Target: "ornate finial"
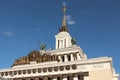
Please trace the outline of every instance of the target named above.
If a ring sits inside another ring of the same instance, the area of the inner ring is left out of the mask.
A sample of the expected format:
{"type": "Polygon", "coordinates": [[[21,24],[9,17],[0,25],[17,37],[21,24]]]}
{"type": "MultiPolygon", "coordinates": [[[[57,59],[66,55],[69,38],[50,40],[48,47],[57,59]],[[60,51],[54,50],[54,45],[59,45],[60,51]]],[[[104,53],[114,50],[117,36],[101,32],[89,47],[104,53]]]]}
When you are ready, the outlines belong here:
{"type": "Polygon", "coordinates": [[[65,2],[61,3],[63,4],[63,9],[62,10],[63,14],[63,18],[62,25],[59,31],[61,32],[65,31],[63,32],[68,32],[68,30],[66,24],[66,12],[67,8],[66,7],[66,3],[65,2]]]}
{"type": "Polygon", "coordinates": [[[61,3],[63,4],[63,9],[62,10],[65,15],[67,8],[66,7],[66,3],[65,2],[61,3]]]}

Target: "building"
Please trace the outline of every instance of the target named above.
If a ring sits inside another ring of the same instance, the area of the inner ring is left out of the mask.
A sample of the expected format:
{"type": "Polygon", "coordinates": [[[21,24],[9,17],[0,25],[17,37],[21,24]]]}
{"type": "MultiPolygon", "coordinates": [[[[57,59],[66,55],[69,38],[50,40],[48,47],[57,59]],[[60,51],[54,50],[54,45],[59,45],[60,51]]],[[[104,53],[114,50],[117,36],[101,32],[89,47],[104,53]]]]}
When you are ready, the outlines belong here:
{"type": "Polygon", "coordinates": [[[64,5],[63,10],[63,20],[62,25],[57,35],[55,35],[56,41],[55,49],[53,50],[45,50],[42,48],[44,50],[35,51],[30,52],[27,56],[22,57],[16,60],[15,61],[11,67],[7,69],[1,69],[0,72],[0,76],[4,77],[3,78],[15,80],[118,80],[119,75],[115,73],[115,71],[112,64],[112,58],[110,57],[103,57],[87,59],[87,55],[84,53],[80,47],[80,46],[75,45],[75,40],[71,37],[67,27],[66,24],[66,8],[64,5]]]}

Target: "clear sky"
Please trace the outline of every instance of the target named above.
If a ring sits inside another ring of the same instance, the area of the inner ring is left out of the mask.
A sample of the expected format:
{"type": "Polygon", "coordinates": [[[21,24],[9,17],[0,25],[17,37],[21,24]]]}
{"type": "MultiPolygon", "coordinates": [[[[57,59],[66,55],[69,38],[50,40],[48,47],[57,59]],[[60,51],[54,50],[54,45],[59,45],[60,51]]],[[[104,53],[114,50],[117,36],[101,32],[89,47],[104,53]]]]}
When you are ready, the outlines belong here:
{"type": "Polygon", "coordinates": [[[37,50],[40,48],[37,46],[43,43],[47,45],[47,49],[54,49],[55,47],[55,37],[54,37],[58,32],[60,26],[61,28],[62,20],[62,11],[61,13],[62,5],[65,1],[66,2],[67,8],[67,25],[69,29],[70,33],[72,37],[76,38],[77,42],[77,46],[78,45],[82,48],[89,58],[108,56],[113,58],[113,65],[116,69],[117,72],[120,73],[120,0],[0,0],[0,68],[7,68],[11,66],[13,64],[14,60],[26,55],[33,50],[37,50]]]}

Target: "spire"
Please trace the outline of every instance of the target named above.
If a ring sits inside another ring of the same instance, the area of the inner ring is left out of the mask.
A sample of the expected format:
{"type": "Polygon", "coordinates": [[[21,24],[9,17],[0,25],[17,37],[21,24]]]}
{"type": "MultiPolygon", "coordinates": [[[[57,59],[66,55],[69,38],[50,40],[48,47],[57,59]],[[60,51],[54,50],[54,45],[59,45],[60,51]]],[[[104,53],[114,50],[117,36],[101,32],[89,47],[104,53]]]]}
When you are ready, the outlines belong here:
{"type": "Polygon", "coordinates": [[[68,30],[66,24],[66,11],[67,9],[65,5],[64,5],[62,10],[63,14],[63,18],[62,25],[60,29],[60,32],[64,32],[62,31],[68,32],[68,30]]]}

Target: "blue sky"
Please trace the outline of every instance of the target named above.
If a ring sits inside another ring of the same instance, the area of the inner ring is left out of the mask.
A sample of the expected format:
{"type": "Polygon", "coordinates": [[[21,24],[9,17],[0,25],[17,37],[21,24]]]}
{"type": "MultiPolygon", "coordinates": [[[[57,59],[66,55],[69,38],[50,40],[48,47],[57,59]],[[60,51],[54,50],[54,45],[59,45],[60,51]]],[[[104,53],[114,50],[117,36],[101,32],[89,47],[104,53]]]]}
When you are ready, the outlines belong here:
{"type": "Polygon", "coordinates": [[[70,33],[72,37],[76,38],[77,42],[77,46],[78,44],[84,51],[87,54],[88,58],[100,57],[104,56],[108,56],[113,58],[113,65],[116,69],[117,72],[120,73],[120,62],[119,64],[120,58],[120,7],[120,0],[0,0],[0,65],[1,63],[0,68],[7,68],[11,66],[13,64],[14,60],[18,58],[26,55],[33,50],[37,50],[39,49],[38,45],[43,44],[41,43],[47,44],[47,49],[51,48],[52,49],[56,48],[55,47],[55,40],[54,36],[58,33],[59,27],[61,27],[62,19],[62,14],[61,10],[63,1],[64,2],[66,2],[67,8],[67,25],[69,29],[70,33]]]}

